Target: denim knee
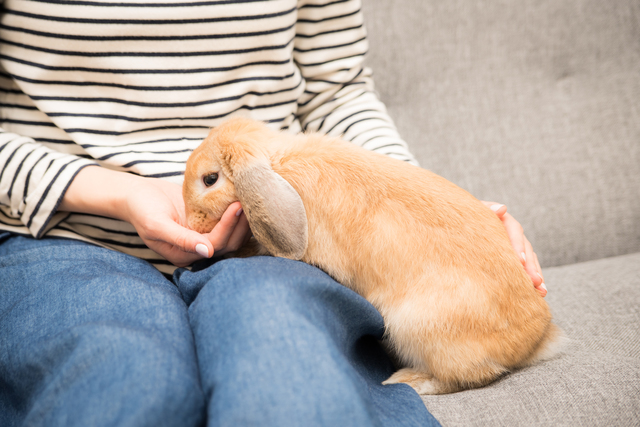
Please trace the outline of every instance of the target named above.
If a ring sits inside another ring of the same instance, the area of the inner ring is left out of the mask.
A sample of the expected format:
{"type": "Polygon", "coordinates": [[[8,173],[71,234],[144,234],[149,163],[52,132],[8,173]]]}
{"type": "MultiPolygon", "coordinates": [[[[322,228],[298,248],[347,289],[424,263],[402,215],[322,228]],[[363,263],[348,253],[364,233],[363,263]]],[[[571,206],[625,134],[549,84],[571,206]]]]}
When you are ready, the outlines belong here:
{"type": "Polygon", "coordinates": [[[3,296],[0,303],[0,425],[88,425],[197,425],[204,417],[204,404],[193,342],[185,305],[174,286],[149,264],[126,255],[84,243],[53,239],[40,240],[15,237],[0,243],[0,286],[3,296]]]}
{"type": "MultiPolygon", "coordinates": [[[[250,259],[225,260],[200,273],[183,272],[176,278],[181,290],[195,297],[189,308],[190,320],[195,338],[210,423],[224,425],[330,425],[376,425],[376,410],[369,397],[369,375],[363,377],[354,363],[358,352],[376,347],[382,332],[382,320],[378,312],[363,298],[340,285],[320,270],[303,263],[279,258],[258,257],[250,259]],[[233,410],[241,401],[242,411],[233,410]],[[363,337],[369,338],[365,346],[361,346],[363,337]]],[[[381,383],[389,375],[376,367],[373,373],[375,383],[381,383]]]]}

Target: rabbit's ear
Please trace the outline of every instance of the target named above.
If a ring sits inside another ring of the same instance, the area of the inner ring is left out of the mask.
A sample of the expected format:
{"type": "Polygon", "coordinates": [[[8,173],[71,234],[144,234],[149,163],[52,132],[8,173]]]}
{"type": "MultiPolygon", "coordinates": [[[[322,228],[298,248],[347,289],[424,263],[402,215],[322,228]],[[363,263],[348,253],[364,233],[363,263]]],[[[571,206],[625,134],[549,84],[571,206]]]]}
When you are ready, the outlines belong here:
{"type": "Polygon", "coordinates": [[[239,170],[234,170],[234,186],[254,236],[272,255],[296,260],[300,260],[306,251],[308,239],[308,228],[306,212],[303,202],[296,190],[284,179],[272,169],[268,162],[259,162],[252,162],[239,170]]]}

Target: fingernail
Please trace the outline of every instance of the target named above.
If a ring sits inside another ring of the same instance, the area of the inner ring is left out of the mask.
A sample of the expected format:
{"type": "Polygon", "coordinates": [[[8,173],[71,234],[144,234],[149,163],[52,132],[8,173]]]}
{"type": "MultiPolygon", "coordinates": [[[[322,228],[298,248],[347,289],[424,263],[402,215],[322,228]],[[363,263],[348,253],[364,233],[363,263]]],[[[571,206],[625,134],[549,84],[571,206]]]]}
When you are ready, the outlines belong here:
{"type": "Polygon", "coordinates": [[[236,215],[235,213],[236,217],[238,217],[242,214],[243,210],[241,207],[236,213],[236,215]]]}
{"type": "Polygon", "coordinates": [[[545,285],[543,281],[539,287],[545,290],[546,291],[548,291],[546,286],[545,285]]]}
{"type": "Polygon", "coordinates": [[[536,272],[537,275],[542,279],[543,279],[543,276],[538,272],[536,272]]]}
{"type": "Polygon", "coordinates": [[[200,243],[196,245],[195,249],[198,254],[206,258],[210,257],[209,256],[209,254],[207,246],[201,243],[200,243]]]}
{"type": "Polygon", "coordinates": [[[504,206],[503,204],[495,204],[493,205],[489,208],[495,212],[497,212],[500,208],[504,206]]]}
{"type": "Polygon", "coordinates": [[[524,252],[522,252],[521,255],[522,259],[526,262],[526,256],[524,252]]]}

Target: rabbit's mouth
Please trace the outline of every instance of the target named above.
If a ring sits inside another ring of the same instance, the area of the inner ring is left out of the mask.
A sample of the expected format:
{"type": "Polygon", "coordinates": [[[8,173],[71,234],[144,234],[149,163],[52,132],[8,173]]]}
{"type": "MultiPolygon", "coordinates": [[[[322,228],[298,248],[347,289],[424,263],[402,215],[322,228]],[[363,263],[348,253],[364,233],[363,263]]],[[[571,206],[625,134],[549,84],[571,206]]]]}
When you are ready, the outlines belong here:
{"type": "Polygon", "coordinates": [[[210,216],[210,214],[202,210],[194,210],[190,211],[187,211],[187,227],[201,234],[205,234],[210,232],[215,226],[219,221],[219,219],[215,219],[210,216]]]}

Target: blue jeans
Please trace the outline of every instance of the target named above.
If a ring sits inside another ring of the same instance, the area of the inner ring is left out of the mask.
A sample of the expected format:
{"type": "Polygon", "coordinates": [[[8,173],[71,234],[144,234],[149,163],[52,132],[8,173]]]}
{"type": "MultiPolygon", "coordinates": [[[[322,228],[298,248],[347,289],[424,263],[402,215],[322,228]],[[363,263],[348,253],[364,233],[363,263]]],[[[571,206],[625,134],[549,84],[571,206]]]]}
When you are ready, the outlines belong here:
{"type": "Polygon", "coordinates": [[[355,426],[359,425],[420,426],[437,425],[416,393],[407,385],[380,385],[394,370],[378,341],[384,331],[381,316],[366,300],[340,285],[321,271],[303,263],[272,257],[227,260],[193,271],[179,269],[171,281],[146,262],[124,254],[80,242],[60,239],[35,239],[0,233],[0,426],[101,426],[292,425],[355,426]]]}

